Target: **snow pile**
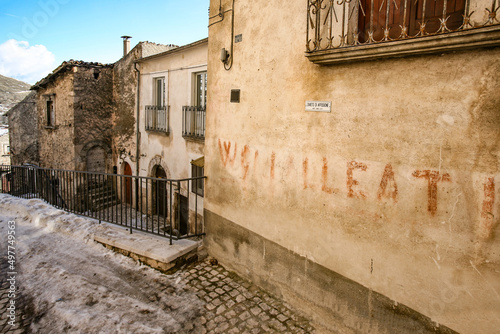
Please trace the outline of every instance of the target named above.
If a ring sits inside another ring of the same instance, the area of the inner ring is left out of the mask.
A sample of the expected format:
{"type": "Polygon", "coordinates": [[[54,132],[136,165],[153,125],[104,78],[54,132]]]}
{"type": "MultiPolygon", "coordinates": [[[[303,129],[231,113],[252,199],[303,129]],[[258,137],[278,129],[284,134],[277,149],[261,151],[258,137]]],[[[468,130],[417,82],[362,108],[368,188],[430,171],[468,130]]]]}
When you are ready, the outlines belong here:
{"type": "Polygon", "coordinates": [[[200,315],[202,310],[202,304],[196,296],[188,291],[180,281],[173,281],[168,277],[148,267],[139,264],[131,259],[115,253],[92,241],[92,234],[99,230],[108,229],[112,227],[56,209],[39,199],[22,199],[0,194],[0,232],[5,244],[7,233],[7,221],[14,220],[16,224],[17,252],[17,269],[20,274],[17,279],[17,283],[23,296],[28,297],[29,302],[25,311],[27,317],[33,317],[30,330],[34,332],[55,333],[63,332],[88,333],[112,332],[117,333],[196,333],[201,331],[200,315]]]}

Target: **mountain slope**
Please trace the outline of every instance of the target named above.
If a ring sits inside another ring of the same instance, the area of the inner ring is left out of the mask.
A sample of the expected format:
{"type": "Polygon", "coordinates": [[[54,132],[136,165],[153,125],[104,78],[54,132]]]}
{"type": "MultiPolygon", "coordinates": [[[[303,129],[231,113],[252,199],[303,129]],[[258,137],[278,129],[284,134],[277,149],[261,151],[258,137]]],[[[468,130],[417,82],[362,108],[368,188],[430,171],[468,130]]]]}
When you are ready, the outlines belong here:
{"type": "Polygon", "coordinates": [[[8,77],[0,75],[0,114],[3,114],[16,104],[26,97],[29,92],[31,85],[27,83],[8,77]]]}

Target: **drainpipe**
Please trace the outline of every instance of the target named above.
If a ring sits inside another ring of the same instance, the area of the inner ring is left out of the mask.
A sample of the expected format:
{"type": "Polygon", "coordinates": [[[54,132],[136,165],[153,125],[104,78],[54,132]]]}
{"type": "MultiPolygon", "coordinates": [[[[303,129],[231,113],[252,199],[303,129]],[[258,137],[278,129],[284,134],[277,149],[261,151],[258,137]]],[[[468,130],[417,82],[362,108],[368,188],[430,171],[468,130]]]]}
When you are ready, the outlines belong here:
{"type": "MultiPolygon", "coordinates": [[[[140,169],[139,165],[140,159],[140,136],[139,127],[140,105],[140,71],[137,67],[137,62],[134,62],[134,68],[137,73],[137,100],[136,121],[136,175],[138,178],[140,169]]],[[[138,187],[136,183],[136,192],[138,187]]]]}

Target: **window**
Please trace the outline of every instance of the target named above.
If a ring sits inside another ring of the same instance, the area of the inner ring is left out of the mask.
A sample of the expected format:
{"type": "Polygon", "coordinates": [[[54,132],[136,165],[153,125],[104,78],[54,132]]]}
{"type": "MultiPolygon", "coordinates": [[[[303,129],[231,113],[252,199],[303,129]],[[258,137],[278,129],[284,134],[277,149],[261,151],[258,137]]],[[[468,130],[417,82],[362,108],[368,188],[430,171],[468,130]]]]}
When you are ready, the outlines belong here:
{"type": "Polygon", "coordinates": [[[46,99],[46,126],[51,127],[55,126],[55,117],[54,104],[53,97],[49,97],[47,101],[46,99]]]}
{"type": "MultiPolygon", "coordinates": [[[[199,177],[203,177],[204,175],[204,157],[202,157],[195,160],[191,161],[192,171],[192,177],[194,178],[199,177]]],[[[192,192],[198,195],[203,197],[204,195],[204,179],[200,178],[201,179],[195,179],[191,181],[191,186],[192,192]]]]}
{"type": "Polygon", "coordinates": [[[462,25],[465,6],[465,0],[440,0],[426,1],[425,6],[422,0],[411,1],[407,0],[391,0],[388,7],[386,0],[362,0],[359,4],[360,8],[358,12],[358,22],[359,42],[363,43],[384,40],[386,29],[390,40],[394,40],[406,35],[411,36],[421,35],[421,23],[425,22],[425,34],[434,34],[439,32],[441,28],[440,18],[443,19],[443,9],[446,2],[446,28],[449,30],[457,30],[462,25]],[[373,33],[370,40],[370,32],[373,33]],[[401,28],[405,26],[405,31],[401,28]]]}
{"type": "Polygon", "coordinates": [[[203,72],[194,73],[193,82],[193,105],[189,106],[183,106],[183,126],[182,131],[183,137],[195,139],[204,140],[205,134],[205,126],[207,94],[207,71],[203,72]]]}
{"type": "Polygon", "coordinates": [[[196,98],[195,105],[198,107],[204,107],[206,106],[207,98],[207,72],[201,72],[195,74],[196,78],[196,98]]]}
{"type": "Polygon", "coordinates": [[[168,133],[168,113],[169,109],[165,102],[165,77],[160,77],[158,78],[154,78],[152,87],[153,95],[153,104],[145,106],[145,124],[146,130],[151,131],[155,131],[159,132],[168,133]]]}
{"type": "Polygon", "coordinates": [[[162,78],[154,78],[153,81],[153,104],[156,106],[161,107],[165,106],[165,81],[164,77],[160,77],[162,78]]]}
{"type": "Polygon", "coordinates": [[[2,147],[2,155],[10,155],[10,146],[6,144],[3,144],[2,147]]]}
{"type": "Polygon", "coordinates": [[[495,4],[488,5],[486,0],[407,0],[373,0],[327,1],[308,0],[307,12],[306,55],[313,63],[323,65],[347,62],[369,60],[382,58],[441,53],[471,48],[489,47],[499,45],[498,34],[500,30],[500,21],[492,14],[498,12],[495,4]]]}

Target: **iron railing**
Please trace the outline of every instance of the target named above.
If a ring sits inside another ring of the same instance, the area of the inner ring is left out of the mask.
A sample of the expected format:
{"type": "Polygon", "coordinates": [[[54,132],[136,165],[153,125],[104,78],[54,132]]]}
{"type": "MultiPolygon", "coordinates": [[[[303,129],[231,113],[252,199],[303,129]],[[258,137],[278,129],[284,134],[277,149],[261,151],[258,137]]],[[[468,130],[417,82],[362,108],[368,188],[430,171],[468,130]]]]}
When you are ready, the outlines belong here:
{"type": "Polygon", "coordinates": [[[204,235],[203,217],[200,212],[203,208],[203,198],[193,193],[198,182],[204,182],[205,177],[199,177],[175,180],[147,177],[42,168],[35,166],[14,166],[0,165],[0,192],[23,198],[40,198],[54,206],[72,213],[123,226],[129,228],[130,232],[134,229],[170,238],[170,243],[174,239],[190,238],[204,235]]]}
{"type": "Polygon", "coordinates": [[[205,127],[206,109],[205,107],[191,106],[183,106],[182,133],[183,137],[198,139],[205,139],[205,127]]]}
{"type": "Polygon", "coordinates": [[[308,0],[307,11],[307,23],[306,52],[323,51],[346,47],[415,38],[450,33],[500,24],[497,14],[499,7],[498,0],[489,1],[488,8],[479,7],[478,0],[308,0]]]}
{"type": "Polygon", "coordinates": [[[155,131],[169,133],[169,106],[145,105],[145,129],[148,131],[155,131]]]}

